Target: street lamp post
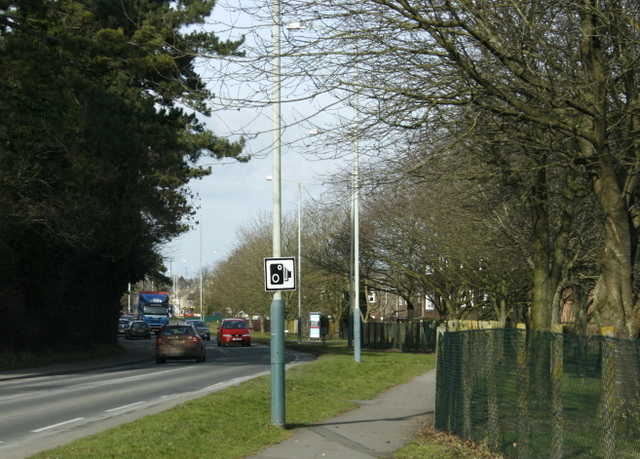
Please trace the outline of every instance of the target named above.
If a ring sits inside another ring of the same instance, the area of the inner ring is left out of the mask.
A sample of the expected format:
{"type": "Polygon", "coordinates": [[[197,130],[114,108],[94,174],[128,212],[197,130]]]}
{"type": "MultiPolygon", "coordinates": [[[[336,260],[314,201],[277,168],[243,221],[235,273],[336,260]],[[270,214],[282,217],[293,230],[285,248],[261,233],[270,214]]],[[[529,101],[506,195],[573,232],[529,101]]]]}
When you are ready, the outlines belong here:
{"type": "MultiPolygon", "coordinates": [[[[353,118],[352,153],[351,202],[351,231],[350,276],[349,283],[351,306],[351,312],[353,320],[354,362],[361,362],[361,322],[360,301],[359,244],[359,208],[360,196],[359,163],[359,91],[357,87],[353,94],[353,105],[354,111],[353,118]]],[[[287,29],[292,31],[305,29],[309,27],[302,22],[298,21],[287,24],[287,29]]],[[[359,71],[357,61],[354,68],[355,81],[359,81],[359,71]]],[[[312,135],[317,135],[319,131],[314,129],[308,133],[312,135]]],[[[357,43],[355,48],[357,60],[358,52],[357,43]]]]}
{"type": "Polygon", "coordinates": [[[298,248],[297,277],[298,283],[297,287],[298,291],[298,324],[297,322],[298,330],[298,344],[301,344],[302,340],[302,328],[301,305],[302,294],[301,292],[302,286],[301,279],[301,267],[302,263],[301,256],[301,183],[297,182],[298,193],[298,248]]]}
{"type": "MultiPolygon", "coordinates": [[[[354,95],[354,131],[352,139],[352,165],[351,188],[351,232],[350,267],[349,284],[351,308],[351,313],[353,328],[353,338],[354,362],[361,362],[361,330],[360,293],[359,286],[360,282],[359,265],[359,204],[360,200],[359,165],[359,119],[358,98],[357,91],[354,95]]],[[[314,129],[308,132],[311,135],[318,135],[319,131],[314,129]]]]}
{"type": "MultiPolygon", "coordinates": [[[[297,280],[298,302],[297,332],[298,345],[302,342],[302,326],[301,303],[302,296],[301,291],[302,286],[301,281],[302,277],[301,272],[301,266],[302,262],[301,257],[301,187],[301,183],[282,178],[280,179],[297,185],[298,196],[297,207],[298,205],[297,216],[297,240],[298,238],[297,247],[297,280]]],[[[265,178],[269,181],[273,180],[272,175],[265,178]]]]}
{"type": "Polygon", "coordinates": [[[203,232],[202,221],[202,215],[199,222],[200,226],[200,254],[199,267],[199,297],[200,315],[200,319],[204,321],[205,319],[203,307],[203,276],[202,253],[202,236],[203,232]]]}
{"type": "MultiPolygon", "coordinates": [[[[359,256],[360,252],[359,245],[359,203],[360,201],[359,180],[359,105],[358,92],[354,92],[354,122],[353,147],[352,204],[352,255],[353,277],[353,318],[354,362],[361,362],[361,338],[360,305],[360,293],[359,256]]],[[[358,70],[356,64],[356,80],[358,77],[358,70]]]]}
{"type": "MultiPolygon", "coordinates": [[[[280,59],[281,49],[281,9],[280,0],[272,0],[271,6],[272,22],[272,104],[273,156],[272,160],[273,194],[273,258],[281,257],[281,115],[281,64],[280,59]]],[[[281,291],[275,291],[273,297],[270,310],[271,322],[270,356],[271,360],[271,421],[273,425],[285,427],[285,392],[284,375],[285,361],[284,330],[284,307],[281,291]]]]}

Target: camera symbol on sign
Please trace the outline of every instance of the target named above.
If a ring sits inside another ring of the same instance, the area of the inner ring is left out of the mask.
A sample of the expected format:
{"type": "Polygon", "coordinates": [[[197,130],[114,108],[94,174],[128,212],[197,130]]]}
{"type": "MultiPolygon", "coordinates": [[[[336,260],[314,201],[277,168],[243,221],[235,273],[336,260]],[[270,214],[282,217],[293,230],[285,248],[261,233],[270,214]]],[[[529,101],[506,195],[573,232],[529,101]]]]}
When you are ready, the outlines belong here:
{"type": "Polygon", "coordinates": [[[270,265],[270,273],[269,273],[272,285],[282,285],[286,282],[291,278],[292,272],[285,267],[282,263],[277,263],[279,264],[274,264],[270,265]]]}

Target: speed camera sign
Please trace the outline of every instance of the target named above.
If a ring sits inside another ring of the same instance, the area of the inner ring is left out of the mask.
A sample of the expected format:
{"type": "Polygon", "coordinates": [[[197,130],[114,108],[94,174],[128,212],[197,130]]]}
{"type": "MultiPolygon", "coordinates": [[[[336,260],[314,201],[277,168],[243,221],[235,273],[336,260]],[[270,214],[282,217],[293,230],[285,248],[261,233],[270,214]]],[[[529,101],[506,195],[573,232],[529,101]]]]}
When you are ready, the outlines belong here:
{"type": "Polygon", "coordinates": [[[296,288],[295,257],[279,257],[277,258],[265,258],[265,291],[278,291],[295,290],[296,288]]]}

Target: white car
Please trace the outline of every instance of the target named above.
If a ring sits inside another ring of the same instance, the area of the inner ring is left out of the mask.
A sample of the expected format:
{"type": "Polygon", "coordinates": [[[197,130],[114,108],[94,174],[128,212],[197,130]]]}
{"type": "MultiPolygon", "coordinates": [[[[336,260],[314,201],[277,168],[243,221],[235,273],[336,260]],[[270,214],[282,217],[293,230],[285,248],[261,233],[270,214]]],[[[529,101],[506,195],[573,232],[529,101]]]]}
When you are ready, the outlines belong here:
{"type": "Polygon", "coordinates": [[[118,329],[118,333],[123,335],[129,326],[131,320],[122,318],[120,319],[119,320],[118,329]]]}

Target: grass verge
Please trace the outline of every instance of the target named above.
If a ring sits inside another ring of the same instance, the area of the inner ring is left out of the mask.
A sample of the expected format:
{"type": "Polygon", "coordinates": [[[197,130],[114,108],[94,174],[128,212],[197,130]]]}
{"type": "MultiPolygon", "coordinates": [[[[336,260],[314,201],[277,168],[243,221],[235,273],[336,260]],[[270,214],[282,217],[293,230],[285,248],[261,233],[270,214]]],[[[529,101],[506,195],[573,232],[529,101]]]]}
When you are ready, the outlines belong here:
{"type": "MultiPolygon", "coordinates": [[[[319,354],[318,360],[288,370],[285,378],[286,404],[286,430],[270,425],[270,377],[261,377],[144,418],[33,456],[35,458],[114,458],[124,456],[139,458],[178,457],[222,459],[243,458],[293,435],[295,429],[333,416],[356,407],[356,403],[349,401],[370,399],[390,388],[405,382],[435,367],[435,355],[380,352],[363,350],[361,362],[354,362],[352,351],[347,350],[344,341],[302,345],[287,341],[287,346],[319,354]]],[[[254,336],[254,341],[261,341],[260,337],[254,336]]]]}

